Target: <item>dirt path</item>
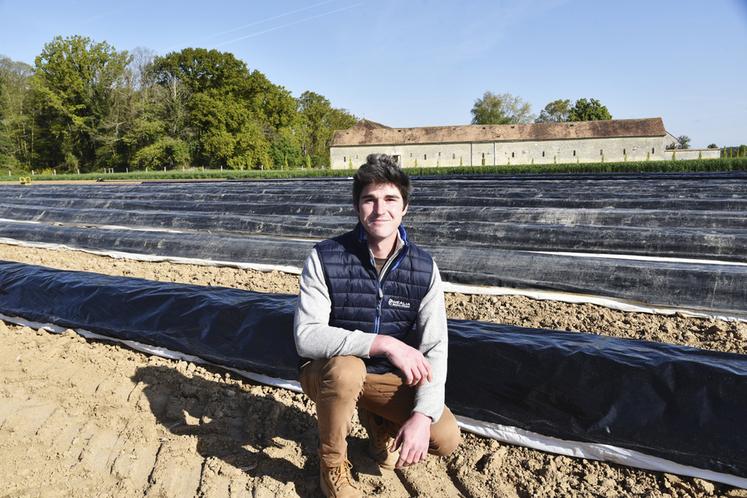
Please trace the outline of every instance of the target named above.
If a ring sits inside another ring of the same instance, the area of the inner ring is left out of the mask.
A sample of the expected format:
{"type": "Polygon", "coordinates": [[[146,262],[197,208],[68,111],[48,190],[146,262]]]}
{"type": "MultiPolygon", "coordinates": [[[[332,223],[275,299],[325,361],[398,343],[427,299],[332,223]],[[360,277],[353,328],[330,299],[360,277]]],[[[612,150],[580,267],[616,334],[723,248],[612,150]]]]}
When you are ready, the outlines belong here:
{"type": "MultiPolygon", "coordinates": [[[[318,496],[316,438],[313,404],[303,395],[244,381],[222,371],[145,355],[110,343],[87,341],[71,332],[60,335],[0,323],[0,496],[256,496],[318,496]]],[[[687,497],[694,496],[747,496],[747,492],[704,481],[636,470],[602,463],[551,455],[469,435],[455,454],[446,459],[430,458],[427,463],[404,471],[380,471],[366,455],[362,429],[357,424],[350,441],[352,460],[366,496],[611,496],[687,497]]],[[[569,305],[518,298],[448,295],[448,313],[453,317],[501,321],[523,325],[599,331],[613,335],[645,338],[745,353],[746,324],[688,318],[622,313],[588,305],[569,305]]],[[[116,260],[73,251],[53,251],[0,245],[0,259],[118,275],[274,292],[296,292],[297,277],[276,272],[266,273],[232,269],[116,260]]]]}

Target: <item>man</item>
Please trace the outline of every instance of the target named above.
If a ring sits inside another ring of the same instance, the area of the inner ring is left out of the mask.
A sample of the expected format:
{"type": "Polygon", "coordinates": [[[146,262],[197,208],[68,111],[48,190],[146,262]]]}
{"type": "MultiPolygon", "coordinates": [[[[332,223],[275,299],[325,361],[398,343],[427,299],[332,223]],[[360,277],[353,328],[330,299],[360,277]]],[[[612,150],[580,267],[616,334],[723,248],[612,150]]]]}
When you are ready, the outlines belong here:
{"type": "Polygon", "coordinates": [[[428,452],[439,455],[450,454],[460,442],[460,434],[453,415],[443,404],[447,364],[447,330],[444,300],[439,272],[431,256],[408,240],[401,222],[407,210],[411,188],[409,178],[388,155],[371,154],[354,176],[353,201],[359,222],[351,232],[317,244],[305,264],[300,281],[301,286],[294,327],[297,351],[304,361],[299,377],[304,392],[316,402],[320,442],[320,476],[322,492],[331,497],[355,497],[361,494],[351,476],[346,441],[356,406],[362,424],[368,432],[370,455],[384,468],[408,466],[424,460],[428,452]]]}

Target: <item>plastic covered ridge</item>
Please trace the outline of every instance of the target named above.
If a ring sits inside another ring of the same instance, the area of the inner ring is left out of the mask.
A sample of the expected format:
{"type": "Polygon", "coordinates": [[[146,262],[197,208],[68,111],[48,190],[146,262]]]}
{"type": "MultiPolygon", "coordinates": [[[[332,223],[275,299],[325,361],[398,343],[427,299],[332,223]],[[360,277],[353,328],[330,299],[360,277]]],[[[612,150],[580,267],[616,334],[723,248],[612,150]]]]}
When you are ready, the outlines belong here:
{"type": "MultiPolygon", "coordinates": [[[[705,351],[686,347],[578,333],[523,328],[473,321],[449,320],[449,379],[447,385],[447,403],[455,413],[491,423],[513,426],[560,439],[615,445],[702,469],[747,478],[747,432],[742,429],[747,416],[747,356],[705,351]]],[[[221,288],[157,282],[81,272],[64,271],[16,263],[0,262],[0,314],[90,331],[118,339],[131,340],[194,355],[214,363],[286,379],[297,378],[297,357],[291,334],[295,296],[267,294],[221,288]]]]}

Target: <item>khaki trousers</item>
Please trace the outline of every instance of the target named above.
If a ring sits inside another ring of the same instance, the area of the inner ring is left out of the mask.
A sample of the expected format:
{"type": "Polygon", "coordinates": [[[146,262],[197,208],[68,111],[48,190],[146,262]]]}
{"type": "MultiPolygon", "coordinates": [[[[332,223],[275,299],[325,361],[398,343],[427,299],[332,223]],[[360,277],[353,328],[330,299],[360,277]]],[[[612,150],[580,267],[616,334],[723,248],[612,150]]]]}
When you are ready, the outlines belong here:
{"type": "MultiPolygon", "coordinates": [[[[356,405],[390,422],[392,437],[411,415],[414,404],[415,388],[405,385],[400,377],[394,373],[376,374],[367,374],[364,362],[357,356],[339,356],[324,360],[314,360],[303,366],[300,375],[300,382],[304,392],[316,403],[320,443],[320,458],[327,467],[338,466],[347,459],[347,445],[346,438],[349,434],[356,405]]],[[[458,445],[461,439],[460,432],[453,414],[445,407],[441,418],[431,425],[430,445],[429,452],[441,456],[449,455],[458,445]]]]}

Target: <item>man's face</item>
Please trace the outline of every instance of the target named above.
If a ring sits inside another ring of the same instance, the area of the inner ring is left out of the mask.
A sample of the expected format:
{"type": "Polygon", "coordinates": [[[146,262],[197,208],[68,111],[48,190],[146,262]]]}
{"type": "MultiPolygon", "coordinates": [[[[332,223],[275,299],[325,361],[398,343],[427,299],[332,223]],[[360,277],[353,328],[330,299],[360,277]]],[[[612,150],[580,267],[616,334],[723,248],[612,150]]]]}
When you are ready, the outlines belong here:
{"type": "Polygon", "coordinates": [[[388,183],[366,185],[361,193],[358,205],[356,209],[361,223],[366,231],[370,242],[378,242],[396,238],[397,230],[407,210],[400,191],[394,184],[388,183]]]}

